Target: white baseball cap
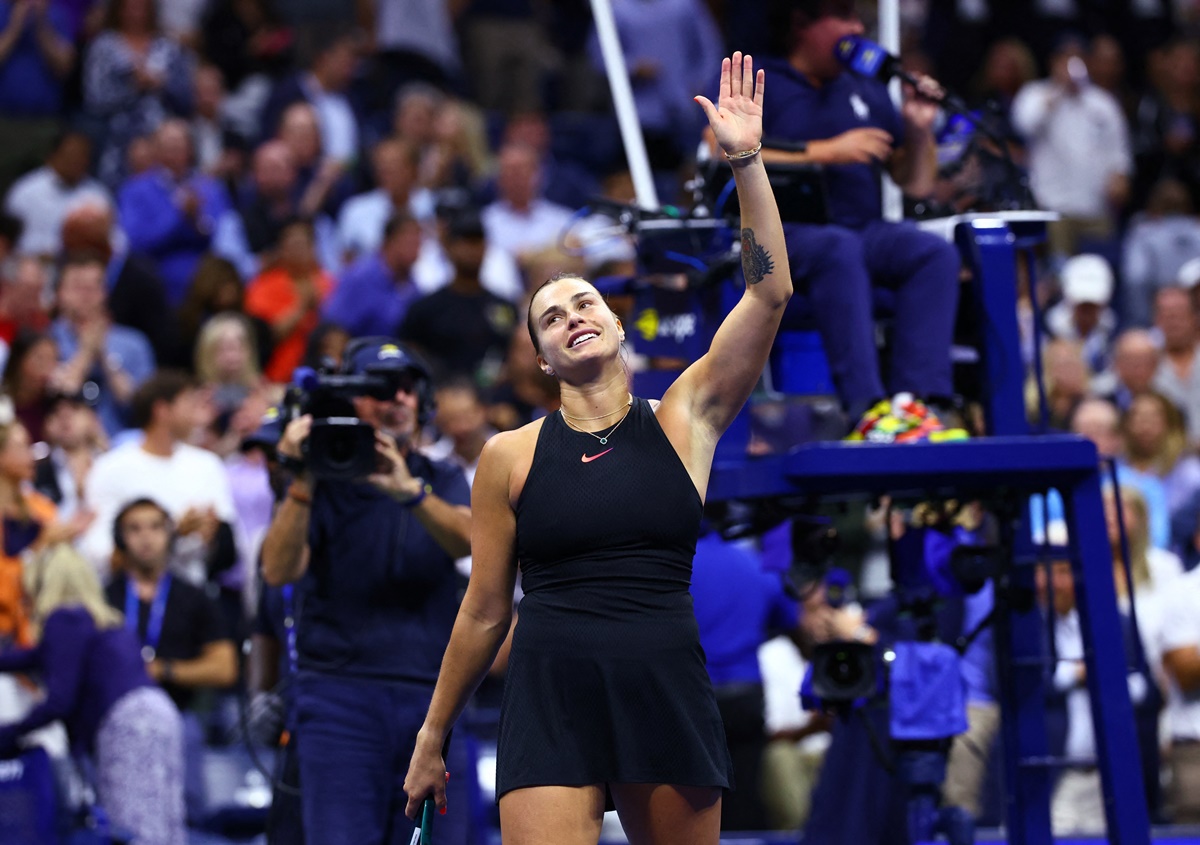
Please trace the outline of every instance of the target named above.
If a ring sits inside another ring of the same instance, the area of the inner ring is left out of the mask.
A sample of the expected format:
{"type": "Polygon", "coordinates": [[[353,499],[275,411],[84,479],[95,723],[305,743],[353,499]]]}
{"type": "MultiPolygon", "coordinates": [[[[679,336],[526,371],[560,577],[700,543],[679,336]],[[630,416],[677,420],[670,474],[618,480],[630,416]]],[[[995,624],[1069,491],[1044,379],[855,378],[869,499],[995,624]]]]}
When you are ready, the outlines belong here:
{"type": "Polygon", "coordinates": [[[1083,254],[1072,257],[1065,262],[1060,275],[1065,299],[1073,304],[1090,303],[1104,306],[1109,304],[1113,293],[1114,281],[1113,273],[1108,261],[1101,256],[1093,254],[1083,254]]]}

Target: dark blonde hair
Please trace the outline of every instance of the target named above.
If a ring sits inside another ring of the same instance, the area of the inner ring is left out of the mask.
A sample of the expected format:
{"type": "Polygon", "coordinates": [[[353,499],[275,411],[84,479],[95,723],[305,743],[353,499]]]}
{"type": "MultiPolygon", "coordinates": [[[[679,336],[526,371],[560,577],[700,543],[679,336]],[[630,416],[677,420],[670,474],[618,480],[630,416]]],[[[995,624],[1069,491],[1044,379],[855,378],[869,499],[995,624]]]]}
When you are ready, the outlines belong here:
{"type": "Polygon", "coordinates": [[[1145,391],[1135,396],[1121,417],[1120,428],[1124,449],[1130,457],[1148,460],[1156,475],[1164,476],[1171,472],[1187,448],[1187,433],[1184,415],[1174,403],[1163,394],[1156,391],[1145,391]],[[1131,448],[1133,444],[1129,429],[1130,421],[1135,405],[1144,399],[1154,402],[1163,416],[1165,427],[1165,431],[1162,441],[1153,453],[1148,455],[1134,454],[1131,448]]]}

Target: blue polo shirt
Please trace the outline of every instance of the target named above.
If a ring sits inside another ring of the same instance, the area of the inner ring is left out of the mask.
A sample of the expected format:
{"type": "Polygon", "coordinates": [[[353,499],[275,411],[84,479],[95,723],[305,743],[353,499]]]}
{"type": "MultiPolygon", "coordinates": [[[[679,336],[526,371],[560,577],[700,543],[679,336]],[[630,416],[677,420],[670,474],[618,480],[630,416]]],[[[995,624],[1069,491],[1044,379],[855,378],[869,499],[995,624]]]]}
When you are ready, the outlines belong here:
{"type": "Polygon", "coordinates": [[[768,638],[768,630],[794,628],[798,623],[798,603],[786,595],[780,573],[764,572],[761,557],[743,544],[725,541],[715,532],[698,539],[693,564],[691,592],[707,669],[714,686],[739,683],[760,683],[761,679],[757,655],[759,646],[768,638]]]}
{"type": "MultiPolygon", "coordinates": [[[[25,26],[7,58],[0,63],[0,115],[11,118],[17,117],[30,118],[56,117],[62,111],[64,84],[54,73],[37,44],[35,14],[30,12],[25,26]]],[[[69,15],[55,3],[51,3],[47,11],[49,23],[58,35],[70,42],[74,41],[69,15]]],[[[7,28],[13,8],[13,2],[0,3],[0,32],[7,28]]]]}
{"type": "MultiPolygon", "coordinates": [[[[763,111],[763,136],[769,144],[771,139],[810,141],[828,139],[853,129],[874,127],[891,133],[895,147],[903,143],[903,121],[883,84],[847,72],[819,87],[815,87],[784,59],[770,58],[761,63],[766,72],[763,111]]],[[[881,164],[832,165],[825,168],[830,207],[830,222],[852,228],[859,228],[882,217],[880,175],[885,171],[881,164]]]]}
{"type": "MultiPolygon", "coordinates": [[[[366,482],[318,481],[314,491],[308,541],[311,553],[308,570],[297,585],[304,612],[298,631],[299,666],[302,670],[431,683],[435,682],[458,608],[454,558],[441,548],[413,512],[366,482]]],[[[412,453],[407,462],[410,471],[432,485],[433,493],[453,505],[469,505],[469,487],[460,468],[412,453]]]]}

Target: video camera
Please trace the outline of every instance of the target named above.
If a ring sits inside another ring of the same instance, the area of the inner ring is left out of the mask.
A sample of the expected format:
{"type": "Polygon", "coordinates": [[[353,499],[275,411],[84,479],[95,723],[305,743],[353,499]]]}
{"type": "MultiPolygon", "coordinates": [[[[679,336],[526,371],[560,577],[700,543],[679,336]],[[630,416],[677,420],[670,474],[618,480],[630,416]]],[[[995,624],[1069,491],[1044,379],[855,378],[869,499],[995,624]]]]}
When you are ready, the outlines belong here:
{"type": "Polygon", "coordinates": [[[357,416],[353,399],[367,396],[382,401],[392,400],[400,389],[408,389],[418,395],[418,422],[423,425],[433,415],[432,378],[426,365],[411,352],[390,338],[363,338],[354,341],[346,349],[341,369],[298,368],[284,399],[284,415],[287,421],[308,413],[313,417],[311,432],[303,445],[304,465],[314,477],[327,480],[345,480],[360,479],[376,471],[377,463],[374,427],[357,416]]]}

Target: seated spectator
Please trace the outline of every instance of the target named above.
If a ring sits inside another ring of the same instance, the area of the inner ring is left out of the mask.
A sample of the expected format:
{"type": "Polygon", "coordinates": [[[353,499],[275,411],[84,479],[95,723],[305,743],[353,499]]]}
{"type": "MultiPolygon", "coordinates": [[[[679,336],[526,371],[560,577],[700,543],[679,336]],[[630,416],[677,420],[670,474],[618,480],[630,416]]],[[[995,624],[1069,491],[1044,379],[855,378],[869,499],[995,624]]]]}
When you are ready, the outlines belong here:
{"type": "Polygon", "coordinates": [[[224,465],[216,455],[186,443],[197,427],[203,399],[191,377],[177,371],[159,371],[139,388],[132,404],[132,422],[143,432],[140,442],[131,439],[99,457],[92,468],[85,494],[88,507],[96,513],[96,521],[81,541],[80,548],[103,578],[110,572],[113,555],[113,518],[122,505],[137,498],[148,497],[162,504],[176,524],[178,536],[173,550],[177,565],[176,572],[198,585],[233,567],[237,560],[230,528],[235,515],[224,465]]]}
{"type": "Polygon", "coordinates": [[[1116,326],[1116,316],[1110,307],[1114,285],[1112,270],[1106,259],[1098,255],[1085,254],[1074,256],[1066,261],[1059,273],[1064,299],[1046,313],[1046,328],[1052,338],[1080,343],[1081,351],[1090,374],[1094,376],[1105,371],[1108,366],[1109,349],[1116,326]]]}
{"type": "Polygon", "coordinates": [[[473,194],[492,171],[493,163],[488,143],[484,118],[479,109],[463,100],[450,98],[445,100],[434,116],[432,138],[420,147],[423,152],[418,180],[421,186],[427,188],[440,197],[452,193],[473,194]]]}
{"type": "Polygon", "coordinates": [[[54,340],[48,335],[24,329],[16,338],[10,348],[0,387],[2,391],[11,401],[16,418],[26,429],[35,443],[44,438],[44,426],[56,387],[55,378],[58,360],[58,351],[54,340]]]}
{"type": "MultiPolygon", "coordinates": [[[[1053,430],[1066,430],[1076,409],[1088,394],[1089,374],[1083,355],[1082,346],[1077,342],[1066,340],[1055,340],[1048,343],[1043,353],[1044,379],[1049,427],[1053,430]]],[[[1036,402],[1036,392],[1028,393],[1030,402],[1036,402]]]]}
{"type": "Polygon", "coordinates": [[[58,319],[52,324],[50,333],[57,345],[61,365],[55,377],[58,390],[71,394],[83,392],[96,402],[97,411],[107,432],[112,436],[126,427],[126,411],[137,387],[154,371],[155,361],[153,352],[145,336],[135,329],[113,324],[105,305],[106,263],[100,255],[84,253],[69,256],[60,273],[57,299],[58,319]]]}
{"type": "Polygon", "coordinates": [[[286,108],[280,121],[276,137],[288,146],[299,176],[297,187],[299,214],[313,217],[321,212],[335,216],[349,194],[350,184],[344,164],[329,156],[323,149],[317,112],[308,102],[296,102],[286,108]]]}
{"type": "Polygon", "coordinates": [[[265,383],[255,348],[252,323],[243,315],[232,312],[216,314],[203,325],[195,352],[195,372],[212,408],[215,440],[205,445],[222,457],[227,457],[239,449],[242,438],[255,430],[269,405],[265,383]]]}
{"type": "Polygon", "coordinates": [[[499,381],[491,388],[488,412],[489,423],[499,431],[512,430],[558,409],[560,403],[558,381],[538,367],[536,351],[528,331],[515,330],[511,335],[499,381]]]}
{"type": "Polygon", "coordinates": [[[8,187],[18,175],[36,166],[50,151],[61,128],[60,122],[65,103],[66,82],[76,64],[75,33],[64,3],[18,2],[0,3],[0,29],[3,39],[0,55],[0,151],[0,191],[8,187]]]}
{"type": "Polygon", "coordinates": [[[1200,825],[1200,570],[1194,569],[1176,581],[1164,599],[1162,627],[1163,664],[1167,681],[1167,702],[1166,711],[1167,733],[1170,738],[1169,758],[1171,773],[1170,801],[1171,819],[1177,825],[1200,825]]]}
{"type": "Polygon", "coordinates": [[[486,246],[483,226],[478,215],[472,212],[461,212],[450,221],[446,237],[446,251],[456,273],[450,284],[417,300],[410,306],[398,331],[400,339],[411,343],[438,367],[437,378],[449,375],[467,376],[481,386],[491,386],[499,377],[509,340],[516,327],[516,310],[511,303],[484,289],[479,277],[486,246]]]}
{"type": "Polygon", "coordinates": [[[36,490],[54,503],[61,519],[68,520],[85,508],[83,498],[87,480],[95,460],[109,448],[108,438],[93,409],[79,396],[56,394],[51,400],[45,420],[44,441],[49,450],[36,461],[34,485],[36,490]]]}
{"type": "Polygon", "coordinates": [[[323,306],[323,319],[337,323],[354,337],[390,335],[402,323],[408,308],[421,294],[413,280],[413,269],[421,250],[422,234],[420,223],[406,211],[400,210],[389,219],[383,231],[383,240],[378,250],[361,257],[343,272],[336,289],[323,306]]]}
{"type": "Polygon", "coordinates": [[[1200,222],[1195,217],[1193,204],[1185,186],[1177,180],[1164,179],[1154,186],[1143,214],[1134,215],[1124,242],[1122,278],[1124,289],[1122,306],[1125,324],[1146,328],[1152,323],[1154,294],[1160,288],[1181,283],[1178,276],[1182,267],[1200,254],[1200,222]]]}
{"type": "Polygon", "coordinates": [[[1172,402],[1160,393],[1151,391],[1137,395],[1122,416],[1121,425],[1124,461],[1132,471],[1158,478],[1165,489],[1170,517],[1173,523],[1191,503],[1200,489],[1200,460],[1189,446],[1184,420],[1181,412],[1172,402]]]}
{"type": "Polygon", "coordinates": [[[498,156],[497,199],[483,209],[482,218],[488,244],[507,257],[505,274],[501,277],[499,265],[491,272],[488,289],[512,301],[519,301],[526,291],[522,271],[522,261],[528,255],[557,245],[564,230],[573,217],[573,210],[542,198],[540,162],[534,149],[520,144],[509,144],[500,150],[498,156]]]}
{"type": "Polygon", "coordinates": [[[189,284],[204,253],[209,249],[216,223],[231,204],[222,184],[195,170],[193,151],[187,124],[181,120],[167,120],[160,125],[154,137],[159,166],[122,184],[118,197],[121,220],[128,236],[131,249],[146,254],[156,261],[165,284],[168,303],[175,308],[183,301],[189,284]]]}
{"type": "Polygon", "coordinates": [[[122,614],[107,604],[96,577],[76,552],[60,549],[40,559],[28,574],[34,616],[40,631],[36,647],[0,653],[0,672],[37,673],[45,690],[45,698],[19,722],[0,727],[0,758],[15,754],[20,736],[55,721],[64,722],[73,751],[90,756],[95,768],[96,797],[114,828],[132,834],[138,842],[184,845],[188,837],[185,829],[183,728],[176,708],[149,678],[137,641],[123,623],[122,614]]]}
{"type": "Polygon", "coordinates": [[[66,538],[55,527],[58,512],[51,501],[31,488],[34,475],[34,461],[29,434],[19,422],[0,423],[0,515],[3,519],[3,544],[0,548],[0,652],[13,645],[28,647],[32,642],[27,606],[22,586],[22,553],[28,549],[39,549],[66,538]]]}
{"type": "Polygon", "coordinates": [[[1070,72],[1083,63],[1084,45],[1078,38],[1063,37],[1050,59],[1050,77],[1024,85],[1012,107],[1012,122],[1027,144],[1031,186],[1040,206],[1061,213],[1064,218],[1050,226],[1050,245],[1057,256],[1075,255],[1081,238],[1108,240],[1114,235],[1117,214],[1129,198],[1133,168],[1128,124],[1119,104],[1112,95],[1087,80],[1087,75],[1070,72]]]}
{"type": "Polygon", "coordinates": [[[360,40],[356,32],[343,26],[334,25],[326,28],[312,46],[311,57],[306,68],[292,72],[276,83],[262,111],[259,124],[264,138],[274,136],[279,129],[284,110],[294,103],[305,102],[313,107],[318,118],[322,150],[329,161],[337,164],[343,171],[349,169],[358,157],[359,145],[358,121],[346,93],[355,75],[359,62],[360,40]]]}
{"type": "Polygon", "coordinates": [[[228,688],[237,681],[238,669],[235,641],[218,605],[202,589],[180,577],[169,567],[176,527],[164,507],[152,498],[144,497],[123,501],[108,531],[115,538],[121,566],[105,591],[109,606],[124,611],[127,629],[137,637],[148,674],[167,693],[184,718],[184,755],[186,800],[189,819],[198,819],[204,807],[203,754],[203,732],[193,704],[198,690],[228,688]]]}
{"type": "Polygon", "coordinates": [[[89,175],[92,147],[91,139],[80,131],[66,131],[58,138],[45,164],[19,178],[8,191],[4,201],[5,210],[21,221],[23,228],[16,249],[21,253],[56,258],[63,251],[62,230],[64,221],[69,209],[83,201],[90,200],[111,208],[113,203],[110,193],[100,182],[89,175]]]}
{"type": "Polygon", "coordinates": [[[1187,424],[1189,441],[1193,444],[1200,442],[1200,368],[1197,361],[1198,328],[1200,328],[1187,291],[1176,286],[1159,289],[1155,299],[1155,326],[1162,339],[1162,359],[1154,378],[1153,386],[1183,410],[1187,424]]]}
{"type": "Polygon", "coordinates": [[[1152,334],[1144,329],[1130,329],[1117,336],[1112,355],[1112,370],[1094,379],[1092,385],[1093,393],[1109,400],[1121,411],[1127,410],[1134,397],[1150,389],[1161,360],[1161,352],[1152,334]]]}
{"type": "MultiPolygon", "coordinates": [[[[1076,602],[1074,579],[1069,561],[1054,561],[1049,579],[1043,566],[1037,569],[1038,590],[1046,610],[1054,616],[1054,651],[1058,659],[1048,693],[1047,712],[1056,730],[1050,732],[1051,749],[1073,761],[1092,760],[1096,755],[1095,735],[1092,720],[1080,622],[1076,602]]],[[[1060,772],[1052,797],[1052,825],[1055,836],[1104,834],[1103,799],[1099,773],[1095,766],[1081,763],[1067,766],[1060,772]]],[[[1136,644],[1126,616],[1122,615],[1126,655],[1106,655],[1106,659],[1122,659],[1126,666],[1129,695],[1139,722],[1139,734],[1153,733],[1159,701],[1152,679],[1145,674],[1135,652],[1136,644]]],[[[1157,747],[1152,740],[1148,745],[1141,743],[1142,764],[1157,763],[1157,747]]]]}
{"type": "MultiPolygon", "coordinates": [[[[255,151],[250,182],[236,199],[234,206],[219,218],[212,251],[234,263],[245,280],[252,279],[273,263],[283,226],[299,215],[299,198],[297,194],[297,173],[289,147],[281,141],[273,140],[264,143],[255,151]]],[[[317,250],[322,268],[331,272],[340,265],[336,235],[332,221],[325,214],[319,214],[314,221],[317,250]]]]}
{"type": "Polygon", "coordinates": [[[304,352],[303,365],[315,369],[340,367],[347,347],[352,339],[349,333],[339,325],[331,322],[324,322],[317,325],[310,335],[304,352]]]}
{"type": "MultiPolygon", "coordinates": [[[[343,261],[348,263],[375,252],[383,240],[385,224],[394,214],[405,212],[424,225],[432,224],[434,217],[434,201],[431,192],[418,186],[417,178],[420,150],[406,142],[388,139],[379,143],[372,150],[371,159],[376,188],[350,198],[341,210],[338,221],[338,236],[343,261]]],[[[429,236],[433,242],[426,247],[436,249],[436,240],[429,236]]]]}
{"type": "Polygon", "coordinates": [[[146,256],[113,245],[125,243],[123,237],[115,236],[114,207],[89,200],[67,212],[62,225],[62,244],[66,253],[93,253],[107,261],[107,306],[113,322],[141,332],[151,344],[157,362],[161,365],[178,364],[181,359],[177,325],[174,315],[167,302],[165,286],[154,262],[146,256]]]}
{"type": "Polygon", "coordinates": [[[320,267],[315,254],[313,224],[308,220],[297,218],[283,228],[280,238],[277,262],[249,283],[247,288],[245,305],[246,313],[270,324],[274,345],[273,351],[264,369],[267,379],[280,384],[290,381],[293,371],[301,362],[308,336],[319,322],[320,307],[334,289],[334,279],[320,267]]]}
{"type": "Polygon", "coordinates": [[[114,188],[128,175],[123,166],[126,146],[136,137],[152,133],[166,117],[187,115],[192,107],[192,65],[181,46],[161,32],[157,20],[157,4],[151,0],[113,0],[106,8],[103,30],[90,45],[83,67],[83,94],[85,111],[105,127],[105,139],[98,167],[101,180],[114,188]]]}
{"type": "MultiPolygon", "coordinates": [[[[210,254],[202,259],[184,302],[179,309],[180,343],[186,347],[189,353],[188,365],[192,365],[194,352],[201,328],[206,321],[215,314],[229,312],[244,314],[244,284],[235,266],[227,260],[210,254]]],[[[247,315],[253,327],[259,366],[265,365],[274,346],[269,325],[262,320],[247,315]]]]}
{"type": "Polygon", "coordinates": [[[50,276],[46,265],[41,259],[31,256],[23,256],[15,260],[9,271],[0,276],[0,340],[11,344],[20,330],[41,332],[49,329],[50,317],[47,295],[50,287],[50,276]]]}
{"type": "Polygon", "coordinates": [[[1147,88],[1133,112],[1137,183],[1134,195],[1135,203],[1142,204],[1154,185],[1164,178],[1177,178],[1185,184],[1192,207],[1200,202],[1200,118],[1197,114],[1198,98],[1197,86],[1200,81],[1200,51],[1193,37],[1180,37],[1149,55],[1147,64],[1151,66],[1147,88]]]}
{"type": "MultiPolygon", "coordinates": [[[[1091,440],[1095,445],[1101,458],[1116,459],[1117,481],[1123,487],[1134,487],[1141,495],[1147,506],[1149,537],[1153,548],[1167,549],[1170,542],[1170,523],[1166,492],[1161,481],[1157,477],[1131,470],[1120,457],[1122,445],[1119,413],[1111,403],[1099,398],[1088,398],[1079,403],[1070,419],[1070,431],[1091,440]]],[[[1055,491],[1051,491],[1053,495],[1049,497],[1051,521],[1061,519],[1063,514],[1062,501],[1055,491]]]]}
{"type": "Polygon", "coordinates": [[[462,469],[468,484],[472,484],[480,455],[485,444],[496,432],[487,419],[487,407],[482,393],[476,384],[468,379],[460,377],[440,383],[435,391],[436,407],[434,425],[441,438],[423,451],[431,458],[450,461],[462,469]]]}
{"type": "Polygon", "coordinates": [[[228,88],[237,102],[237,128],[247,137],[255,137],[259,131],[258,120],[262,106],[270,92],[270,79],[281,76],[290,68],[294,38],[291,30],[284,26],[273,4],[267,0],[214,0],[208,7],[202,26],[203,53],[221,72],[228,88]]]}
{"type": "Polygon", "coordinates": [[[195,150],[195,165],[200,172],[220,178],[225,149],[226,138],[233,134],[224,113],[225,86],[221,71],[213,64],[204,63],[199,66],[193,75],[193,99],[194,109],[189,123],[195,150]]]}

